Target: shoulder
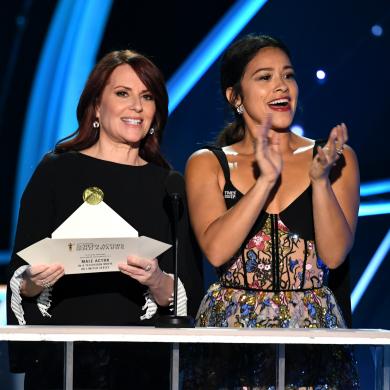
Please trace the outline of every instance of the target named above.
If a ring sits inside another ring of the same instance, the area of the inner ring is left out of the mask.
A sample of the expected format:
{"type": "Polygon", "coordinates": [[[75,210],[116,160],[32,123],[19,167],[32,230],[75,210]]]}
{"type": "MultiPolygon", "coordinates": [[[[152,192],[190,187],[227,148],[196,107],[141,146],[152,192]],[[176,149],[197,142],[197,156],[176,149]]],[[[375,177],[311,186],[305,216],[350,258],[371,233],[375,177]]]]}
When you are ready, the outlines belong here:
{"type": "Polygon", "coordinates": [[[357,170],[358,168],[358,160],[356,154],[352,148],[348,145],[344,145],[343,151],[341,157],[336,165],[340,165],[342,169],[343,168],[347,168],[348,172],[350,170],[357,170]]]}
{"type": "Polygon", "coordinates": [[[67,152],[59,153],[51,151],[44,155],[41,161],[38,166],[44,168],[57,168],[65,164],[67,164],[71,161],[77,161],[77,153],[75,152],[67,152]]]}
{"type": "MultiPolygon", "coordinates": [[[[210,169],[214,170],[214,169],[218,170],[219,166],[218,160],[217,160],[216,156],[212,150],[203,148],[197,151],[192,154],[189,158],[187,162],[186,171],[189,169],[210,169]]],[[[220,148],[215,150],[221,150],[220,148]]]]}
{"type": "Polygon", "coordinates": [[[67,172],[74,172],[78,168],[77,162],[78,160],[76,154],[78,153],[70,152],[60,153],[56,153],[51,151],[44,155],[40,161],[37,165],[31,177],[30,181],[48,181],[52,182],[54,178],[66,173],[67,172]],[[77,164],[74,166],[72,165],[77,164]]]}
{"type": "Polygon", "coordinates": [[[336,186],[341,185],[346,182],[353,183],[357,186],[360,180],[359,177],[359,169],[358,160],[356,155],[353,149],[348,145],[344,145],[343,153],[342,154],[331,171],[330,176],[331,183],[336,186]]]}
{"type": "Polygon", "coordinates": [[[192,159],[206,159],[210,157],[215,155],[213,151],[211,150],[223,150],[220,148],[203,148],[196,151],[190,156],[189,160],[192,159]]]}
{"type": "Polygon", "coordinates": [[[350,160],[357,161],[357,156],[355,152],[352,147],[348,145],[344,145],[344,149],[343,154],[346,159],[350,160]]]}
{"type": "Polygon", "coordinates": [[[163,167],[152,162],[149,162],[145,167],[145,172],[147,172],[149,176],[156,178],[154,179],[159,179],[163,181],[165,181],[167,178],[171,173],[172,172],[177,172],[170,169],[163,167]]]}
{"type": "Polygon", "coordinates": [[[47,175],[51,173],[56,166],[57,164],[57,154],[51,151],[44,155],[36,167],[34,174],[34,176],[47,175]]]}
{"type": "Polygon", "coordinates": [[[300,135],[296,135],[297,138],[302,145],[302,146],[306,146],[313,145],[315,144],[316,140],[306,137],[300,135]]]}
{"type": "Polygon", "coordinates": [[[291,131],[290,130],[291,140],[294,145],[296,149],[298,147],[303,147],[312,146],[319,141],[314,139],[313,139],[306,137],[305,137],[302,135],[297,134],[291,131]]]}
{"type": "Polygon", "coordinates": [[[57,165],[57,156],[54,152],[50,152],[43,156],[43,157],[32,172],[27,182],[23,192],[22,199],[38,196],[44,197],[44,194],[48,195],[55,181],[56,176],[58,172],[57,165]]]}
{"type": "Polygon", "coordinates": [[[359,175],[359,168],[358,159],[356,154],[352,147],[348,145],[344,145],[344,147],[342,157],[340,160],[341,164],[340,163],[341,166],[346,168],[344,173],[354,176],[358,177],[359,175]]]}
{"type": "Polygon", "coordinates": [[[315,155],[315,146],[317,145],[321,145],[322,140],[316,140],[298,135],[293,133],[293,140],[294,144],[293,148],[294,150],[294,154],[305,153],[305,152],[310,153],[311,150],[315,155]]]}

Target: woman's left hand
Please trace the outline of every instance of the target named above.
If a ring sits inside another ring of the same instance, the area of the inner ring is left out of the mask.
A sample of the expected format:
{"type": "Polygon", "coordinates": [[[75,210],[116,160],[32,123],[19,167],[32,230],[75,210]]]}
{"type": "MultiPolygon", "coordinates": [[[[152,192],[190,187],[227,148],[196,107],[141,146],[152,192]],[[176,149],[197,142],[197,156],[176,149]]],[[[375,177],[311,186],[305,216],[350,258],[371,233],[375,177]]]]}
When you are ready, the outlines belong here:
{"type": "Polygon", "coordinates": [[[310,178],[312,181],[316,181],[328,178],[331,168],[335,165],[337,161],[341,156],[343,152],[344,146],[348,139],[347,126],[343,123],[334,127],[330,133],[328,140],[326,144],[323,148],[318,145],[317,151],[318,153],[312,161],[309,173],[310,178]]]}
{"type": "Polygon", "coordinates": [[[118,264],[118,267],[121,272],[127,275],[136,280],[140,283],[146,286],[150,287],[154,287],[158,286],[162,279],[164,275],[158,264],[158,260],[154,258],[155,259],[149,259],[141,258],[134,256],[127,256],[127,262],[118,264]]]}

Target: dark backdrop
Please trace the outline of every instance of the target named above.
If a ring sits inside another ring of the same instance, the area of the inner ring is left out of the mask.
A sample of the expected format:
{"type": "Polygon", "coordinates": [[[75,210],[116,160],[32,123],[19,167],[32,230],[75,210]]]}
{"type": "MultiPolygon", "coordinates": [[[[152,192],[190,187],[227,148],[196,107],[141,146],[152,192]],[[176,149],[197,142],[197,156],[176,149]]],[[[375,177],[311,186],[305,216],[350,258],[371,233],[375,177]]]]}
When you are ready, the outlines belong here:
{"type": "MultiPolygon", "coordinates": [[[[334,125],[342,121],[347,123],[350,135],[350,143],[359,157],[362,183],[389,178],[389,139],[388,112],[390,81],[390,2],[386,0],[343,0],[318,1],[302,0],[294,1],[270,0],[241,33],[258,32],[279,36],[290,47],[300,87],[300,103],[295,122],[304,127],[306,136],[313,138],[324,138],[334,125]],[[314,73],[321,68],[329,74],[325,83],[318,83],[314,73]],[[370,31],[375,23],[383,27],[383,35],[377,38],[370,31]]],[[[16,0],[12,2],[1,2],[0,9],[0,137],[2,149],[0,156],[0,249],[5,257],[11,246],[10,233],[16,164],[28,98],[41,48],[56,4],[55,0],[16,0]]],[[[148,55],[162,69],[167,81],[234,2],[225,0],[211,1],[151,1],[139,2],[116,0],[113,5],[99,50],[98,57],[113,49],[129,47],[148,55]]],[[[219,92],[218,63],[215,63],[171,115],[163,144],[163,151],[177,169],[183,171],[187,157],[204,143],[212,139],[230,117],[219,92]]],[[[386,287],[390,269],[388,253],[354,314],[354,326],[364,328],[390,328],[390,317],[388,313],[390,295],[386,287]]],[[[351,283],[353,288],[389,229],[389,214],[360,218],[354,248],[351,254],[351,283]]],[[[389,200],[389,194],[385,193],[368,200],[389,200]]],[[[0,282],[5,282],[5,265],[0,265],[0,282]]],[[[207,283],[215,277],[212,270],[207,266],[207,283]]]]}

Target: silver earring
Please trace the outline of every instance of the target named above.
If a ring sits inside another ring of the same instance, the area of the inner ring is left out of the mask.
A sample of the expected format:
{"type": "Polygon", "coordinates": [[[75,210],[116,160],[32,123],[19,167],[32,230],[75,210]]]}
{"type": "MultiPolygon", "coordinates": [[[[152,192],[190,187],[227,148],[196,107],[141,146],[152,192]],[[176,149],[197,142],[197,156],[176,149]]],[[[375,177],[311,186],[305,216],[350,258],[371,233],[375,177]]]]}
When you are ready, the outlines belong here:
{"type": "Polygon", "coordinates": [[[100,124],[98,120],[95,120],[93,123],[93,127],[96,129],[100,127],[100,124]]]}
{"type": "Polygon", "coordinates": [[[155,130],[152,126],[149,131],[149,134],[152,135],[154,134],[155,130]]]}
{"type": "Polygon", "coordinates": [[[242,103],[241,105],[237,106],[236,109],[237,113],[240,115],[242,115],[244,111],[244,107],[242,103]]]}

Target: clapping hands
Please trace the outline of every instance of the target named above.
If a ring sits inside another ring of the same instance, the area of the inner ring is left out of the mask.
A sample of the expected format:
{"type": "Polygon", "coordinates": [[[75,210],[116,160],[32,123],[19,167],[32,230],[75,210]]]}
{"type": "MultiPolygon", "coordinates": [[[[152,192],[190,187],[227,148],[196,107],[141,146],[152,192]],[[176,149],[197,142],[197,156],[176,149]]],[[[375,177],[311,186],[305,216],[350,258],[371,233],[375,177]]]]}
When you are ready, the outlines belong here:
{"type": "Polygon", "coordinates": [[[275,183],[281,173],[283,164],[282,157],[279,146],[279,134],[275,132],[270,138],[269,133],[271,125],[271,115],[268,115],[263,124],[256,126],[256,137],[254,147],[255,145],[255,155],[258,166],[260,170],[260,176],[270,182],[275,183]]]}
{"type": "Polygon", "coordinates": [[[313,160],[310,168],[309,175],[312,181],[317,181],[328,177],[331,169],[337,162],[340,158],[343,152],[344,146],[348,139],[347,126],[343,123],[334,127],[331,131],[327,142],[325,146],[323,147],[318,146],[317,150],[317,154],[313,160]]]}

